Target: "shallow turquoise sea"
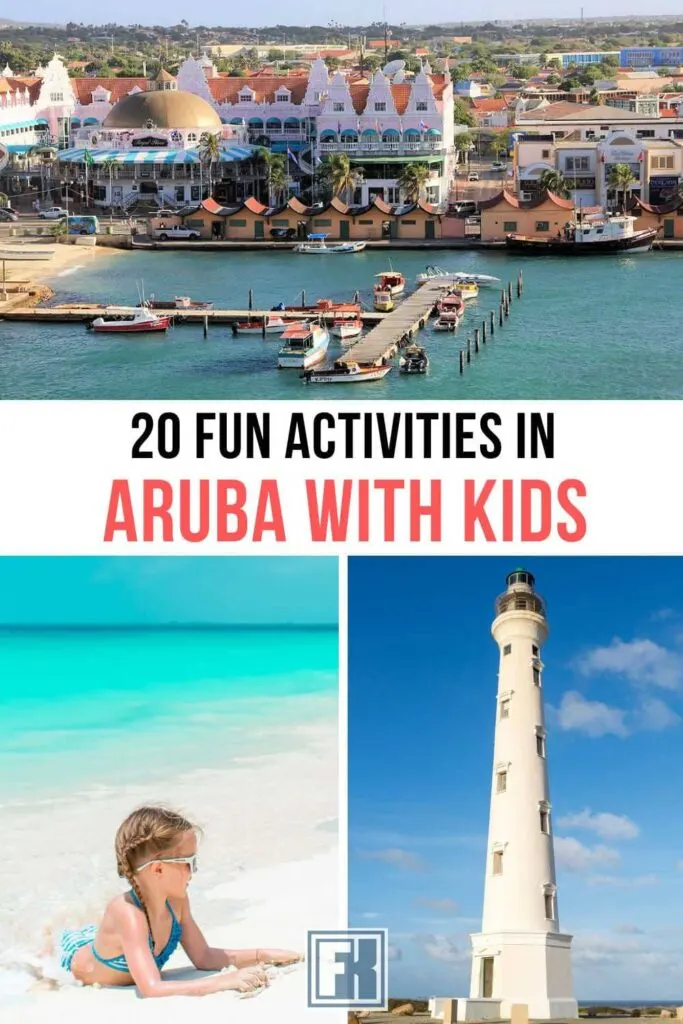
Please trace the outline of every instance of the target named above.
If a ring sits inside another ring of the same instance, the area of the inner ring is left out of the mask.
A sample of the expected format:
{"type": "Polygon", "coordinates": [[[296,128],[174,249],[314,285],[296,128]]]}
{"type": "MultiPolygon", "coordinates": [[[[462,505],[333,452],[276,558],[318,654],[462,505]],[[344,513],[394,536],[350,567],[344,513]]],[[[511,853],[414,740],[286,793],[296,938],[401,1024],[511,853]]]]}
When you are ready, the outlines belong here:
{"type": "Polygon", "coordinates": [[[290,629],[33,630],[0,630],[0,776],[3,780],[1,803],[73,792],[74,785],[111,787],[197,768],[225,767],[230,760],[295,748],[297,729],[321,717],[336,717],[337,671],[337,630],[328,629],[290,629]]]}
{"type": "MultiPolygon", "coordinates": [[[[499,291],[483,289],[455,335],[424,331],[421,338],[432,359],[427,377],[401,377],[395,369],[383,381],[363,386],[324,388],[305,386],[296,373],[276,370],[277,337],[235,339],[226,326],[212,328],[206,341],[200,326],[178,327],[163,338],[96,337],[80,326],[0,323],[0,399],[344,399],[676,399],[683,396],[683,357],[681,281],[683,253],[655,253],[607,258],[523,258],[494,253],[425,250],[391,252],[392,266],[404,272],[411,283],[427,263],[490,274],[514,282],[521,267],[526,285],[522,302],[513,301],[512,316],[460,378],[457,353],[484,316],[497,307],[499,291]]],[[[253,287],[255,306],[268,308],[282,301],[295,304],[304,288],[308,298],[350,299],[356,288],[369,304],[374,274],[388,268],[389,254],[368,250],[355,256],[321,257],[269,252],[257,253],[150,252],[122,254],[90,262],[84,253],[83,268],[54,280],[58,301],[137,302],[137,281],[143,281],[146,293],[164,297],[183,294],[231,308],[246,308],[248,289],[253,287]]],[[[330,347],[331,357],[342,350],[330,347]]]]}

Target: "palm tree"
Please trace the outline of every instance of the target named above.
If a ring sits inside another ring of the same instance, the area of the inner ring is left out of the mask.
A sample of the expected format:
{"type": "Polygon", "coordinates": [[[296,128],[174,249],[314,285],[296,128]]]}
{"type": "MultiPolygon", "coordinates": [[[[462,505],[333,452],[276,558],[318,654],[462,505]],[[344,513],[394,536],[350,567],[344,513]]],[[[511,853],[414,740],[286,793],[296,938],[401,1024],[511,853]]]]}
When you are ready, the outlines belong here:
{"type": "Polygon", "coordinates": [[[116,162],[114,158],[107,158],[101,165],[101,172],[103,172],[109,176],[109,196],[110,218],[110,224],[113,219],[113,172],[116,162]]]}
{"type": "Polygon", "coordinates": [[[426,184],[430,177],[430,171],[428,165],[424,163],[417,163],[404,166],[397,180],[397,184],[404,194],[407,201],[411,203],[416,203],[423,195],[426,184]]]}
{"type": "Polygon", "coordinates": [[[288,179],[284,156],[282,159],[274,161],[270,169],[270,190],[276,202],[282,202],[288,185],[288,179]]]}
{"type": "Polygon", "coordinates": [[[66,218],[59,219],[61,220],[54,221],[50,224],[48,229],[50,234],[54,237],[56,242],[58,242],[64,238],[67,234],[67,222],[66,218]]]}
{"type": "Polygon", "coordinates": [[[622,197],[621,204],[624,208],[626,200],[626,195],[631,189],[636,180],[628,164],[618,163],[611,170],[607,183],[608,187],[608,191],[612,191],[616,194],[617,200],[620,192],[622,197]]]}
{"type": "Polygon", "coordinates": [[[209,195],[213,195],[213,165],[220,159],[221,151],[219,138],[218,134],[206,131],[201,134],[199,141],[199,155],[200,159],[204,164],[208,164],[209,176],[209,195]]]}
{"type": "Polygon", "coordinates": [[[539,184],[542,189],[562,198],[569,198],[571,193],[568,182],[560,170],[546,170],[541,175],[539,179],[539,184]]]}
{"type": "Polygon", "coordinates": [[[590,91],[589,96],[589,103],[596,106],[600,104],[600,94],[597,88],[593,87],[590,91]]]}
{"type": "Polygon", "coordinates": [[[455,137],[454,144],[461,161],[463,160],[464,154],[468,154],[474,146],[474,136],[469,132],[460,132],[455,137]]]}
{"type": "Polygon", "coordinates": [[[351,202],[355,191],[363,181],[363,175],[362,168],[353,168],[347,154],[341,153],[339,154],[331,154],[326,161],[325,172],[331,184],[333,195],[351,202]]]}
{"type": "Polygon", "coordinates": [[[282,154],[276,154],[265,148],[260,148],[257,152],[257,156],[263,167],[265,172],[264,176],[267,190],[266,202],[270,204],[271,194],[274,188],[282,188],[282,184],[286,178],[286,167],[285,156],[282,154]]]}

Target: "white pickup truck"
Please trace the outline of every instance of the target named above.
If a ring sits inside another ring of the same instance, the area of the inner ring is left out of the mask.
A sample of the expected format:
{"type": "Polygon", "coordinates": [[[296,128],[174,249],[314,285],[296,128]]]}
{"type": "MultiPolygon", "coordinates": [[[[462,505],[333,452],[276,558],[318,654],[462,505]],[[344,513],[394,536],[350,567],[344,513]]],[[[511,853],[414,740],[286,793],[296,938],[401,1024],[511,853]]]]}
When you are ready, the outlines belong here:
{"type": "Polygon", "coordinates": [[[174,240],[196,240],[200,238],[200,233],[197,229],[192,229],[182,226],[162,226],[153,230],[152,237],[161,241],[174,240]]]}

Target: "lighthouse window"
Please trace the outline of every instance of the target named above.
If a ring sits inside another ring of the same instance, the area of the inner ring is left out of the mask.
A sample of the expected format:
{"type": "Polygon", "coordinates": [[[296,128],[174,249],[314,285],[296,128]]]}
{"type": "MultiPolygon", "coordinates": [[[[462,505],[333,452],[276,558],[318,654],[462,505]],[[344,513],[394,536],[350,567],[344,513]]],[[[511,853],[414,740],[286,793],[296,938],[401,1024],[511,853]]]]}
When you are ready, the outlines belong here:
{"type": "Polygon", "coordinates": [[[545,736],[543,732],[537,730],[536,737],[536,747],[538,756],[542,757],[546,757],[545,742],[545,736]]]}
{"type": "Polygon", "coordinates": [[[493,875],[501,875],[503,872],[503,851],[494,851],[493,856],[493,875]]]}
{"type": "Polygon", "coordinates": [[[540,824],[541,832],[548,835],[550,834],[550,818],[548,809],[541,808],[539,813],[540,815],[540,824]]]}
{"type": "Polygon", "coordinates": [[[505,644],[503,648],[503,655],[505,656],[510,654],[512,649],[512,645],[510,644],[505,644]]]}
{"type": "Polygon", "coordinates": [[[506,792],[507,786],[507,771],[498,771],[497,776],[496,793],[502,793],[506,792]]]}
{"type": "Polygon", "coordinates": [[[540,686],[540,671],[538,668],[534,667],[532,671],[533,673],[533,680],[535,685],[540,686]]]}
{"type": "Polygon", "coordinates": [[[510,704],[510,699],[503,699],[500,703],[500,718],[502,719],[509,718],[510,704]]]}
{"type": "Polygon", "coordinates": [[[534,657],[538,657],[539,655],[539,647],[536,645],[532,645],[532,656],[534,657]]]}
{"type": "Polygon", "coordinates": [[[551,921],[555,919],[555,897],[553,893],[546,892],[544,895],[545,909],[545,918],[551,921]]]}

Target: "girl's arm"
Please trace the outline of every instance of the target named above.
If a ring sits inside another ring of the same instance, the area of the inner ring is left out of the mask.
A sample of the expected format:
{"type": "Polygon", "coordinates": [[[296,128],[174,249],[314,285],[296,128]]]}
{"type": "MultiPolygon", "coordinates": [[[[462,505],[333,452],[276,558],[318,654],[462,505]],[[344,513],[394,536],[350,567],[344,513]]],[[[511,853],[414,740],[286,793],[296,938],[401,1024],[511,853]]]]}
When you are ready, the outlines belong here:
{"type": "Polygon", "coordinates": [[[145,915],[136,907],[125,903],[117,910],[116,923],[129,971],[138,990],[143,997],[153,997],[193,995],[200,996],[230,989],[245,992],[268,984],[268,978],[264,971],[256,969],[214,975],[204,978],[182,981],[167,981],[162,978],[149,946],[149,932],[145,915]]]}
{"type": "Polygon", "coordinates": [[[223,949],[209,946],[202,932],[192,916],[188,899],[185,899],[182,910],[182,946],[195,967],[200,970],[219,970],[225,967],[247,968],[260,964],[289,964],[298,962],[301,958],[299,954],[288,950],[262,948],[240,949],[223,949]]]}

